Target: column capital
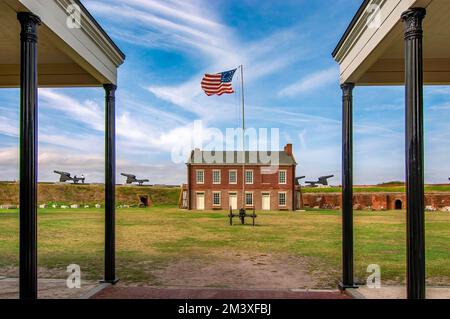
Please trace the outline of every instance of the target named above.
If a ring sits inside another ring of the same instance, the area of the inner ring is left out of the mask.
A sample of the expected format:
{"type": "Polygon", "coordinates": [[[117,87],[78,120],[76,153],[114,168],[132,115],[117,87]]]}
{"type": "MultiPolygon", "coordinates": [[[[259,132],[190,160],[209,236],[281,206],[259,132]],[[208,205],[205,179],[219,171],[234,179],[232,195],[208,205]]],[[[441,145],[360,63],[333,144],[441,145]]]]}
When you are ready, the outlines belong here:
{"type": "Polygon", "coordinates": [[[37,26],[41,25],[41,19],[36,15],[29,12],[20,12],[17,14],[17,18],[21,24],[22,29],[21,30],[21,40],[25,42],[32,42],[36,43],[38,39],[37,26]]]}
{"type": "Polygon", "coordinates": [[[423,33],[422,22],[426,15],[426,9],[422,8],[411,8],[403,13],[401,17],[404,23],[404,27],[405,39],[411,39],[421,37],[423,33]]]}
{"type": "Polygon", "coordinates": [[[346,82],[341,85],[341,89],[342,89],[344,97],[345,96],[351,96],[354,88],[355,86],[355,84],[350,82],[346,82]]]}
{"type": "Polygon", "coordinates": [[[108,83],[109,84],[103,84],[103,86],[105,90],[105,91],[110,92],[115,92],[117,88],[117,85],[108,83]]]}
{"type": "Polygon", "coordinates": [[[115,99],[115,92],[117,88],[117,86],[113,84],[104,84],[103,86],[105,91],[106,99],[115,99]]]}

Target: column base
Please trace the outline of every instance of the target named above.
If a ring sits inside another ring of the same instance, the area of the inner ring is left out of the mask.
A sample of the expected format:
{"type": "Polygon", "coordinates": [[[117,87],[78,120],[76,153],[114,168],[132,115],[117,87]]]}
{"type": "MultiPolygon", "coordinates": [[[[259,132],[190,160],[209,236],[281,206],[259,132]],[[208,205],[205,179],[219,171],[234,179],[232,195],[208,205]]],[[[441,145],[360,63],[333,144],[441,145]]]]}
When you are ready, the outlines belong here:
{"type": "Polygon", "coordinates": [[[358,289],[359,287],[359,286],[355,284],[351,285],[346,285],[341,282],[339,282],[338,287],[339,290],[341,291],[345,291],[347,289],[358,289]]]}
{"type": "Polygon", "coordinates": [[[108,283],[112,285],[113,285],[117,284],[120,280],[121,279],[117,278],[113,280],[101,280],[98,282],[103,283],[108,283]]]}

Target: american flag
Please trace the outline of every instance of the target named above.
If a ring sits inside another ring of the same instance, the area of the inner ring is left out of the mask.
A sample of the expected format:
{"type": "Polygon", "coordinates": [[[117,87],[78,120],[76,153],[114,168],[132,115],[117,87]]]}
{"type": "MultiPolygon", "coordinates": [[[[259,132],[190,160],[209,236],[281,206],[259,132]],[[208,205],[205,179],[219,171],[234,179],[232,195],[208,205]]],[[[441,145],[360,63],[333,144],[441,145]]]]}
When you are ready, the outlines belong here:
{"type": "Polygon", "coordinates": [[[224,72],[215,74],[205,74],[202,80],[201,85],[202,88],[208,96],[215,95],[230,94],[234,93],[232,86],[232,82],[234,74],[236,71],[236,69],[224,72]]]}

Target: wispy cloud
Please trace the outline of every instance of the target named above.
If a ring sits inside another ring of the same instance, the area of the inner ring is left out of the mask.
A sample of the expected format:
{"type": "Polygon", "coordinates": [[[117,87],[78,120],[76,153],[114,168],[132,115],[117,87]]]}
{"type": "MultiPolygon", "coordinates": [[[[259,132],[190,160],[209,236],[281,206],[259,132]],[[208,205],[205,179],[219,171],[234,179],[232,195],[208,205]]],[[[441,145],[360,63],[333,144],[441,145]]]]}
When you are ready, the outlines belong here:
{"type": "Polygon", "coordinates": [[[306,76],[300,80],[284,88],[279,91],[279,97],[290,97],[298,95],[302,93],[312,92],[316,92],[318,90],[331,83],[337,82],[338,76],[338,72],[336,66],[328,69],[322,70],[318,72],[313,73],[306,76]]]}
{"type": "Polygon", "coordinates": [[[190,3],[183,1],[182,2],[178,1],[173,2],[169,1],[163,3],[159,1],[149,0],[121,0],[122,3],[127,3],[135,5],[139,8],[158,12],[161,14],[178,19],[187,21],[196,25],[200,25],[209,28],[223,28],[226,27],[213,20],[207,18],[198,11],[197,8],[190,3]]]}
{"type": "Polygon", "coordinates": [[[6,148],[0,149],[0,165],[14,162],[18,162],[18,149],[14,147],[9,147],[11,148],[6,148]]]}
{"type": "Polygon", "coordinates": [[[433,87],[429,87],[425,90],[425,94],[432,95],[450,95],[450,88],[447,86],[437,86],[433,87]]]}
{"type": "Polygon", "coordinates": [[[18,125],[17,121],[14,120],[16,119],[7,118],[9,117],[0,116],[0,134],[6,135],[8,136],[17,137],[19,132],[18,131],[18,125]]]}
{"type": "MultiPolygon", "coordinates": [[[[170,156],[174,151],[183,157],[180,161],[185,161],[190,150],[194,145],[194,140],[199,140],[200,145],[209,142],[214,134],[214,130],[208,127],[206,122],[200,122],[200,128],[201,136],[194,136],[199,133],[194,130],[194,123],[181,116],[154,108],[148,105],[136,102],[131,97],[125,100],[123,111],[118,112],[116,122],[117,141],[119,150],[127,150],[127,154],[137,154],[143,156],[162,152],[170,156]]],[[[56,131],[48,128],[41,128],[39,135],[40,142],[52,146],[64,147],[65,151],[71,154],[75,151],[103,156],[104,113],[96,101],[87,99],[82,103],[64,93],[49,89],[40,91],[43,106],[50,110],[56,110],[60,116],[66,116],[68,122],[76,122],[95,131],[86,133],[82,130],[78,132],[65,132],[60,130],[56,131]]]]}
{"type": "Polygon", "coordinates": [[[103,110],[95,101],[87,100],[80,102],[76,99],[64,94],[56,92],[55,90],[47,89],[41,89],[39,92],[39,96],[43,107],[55,110],[69,115],[72,120],[82,123],[93,129],[100,131],[104,131],[103,110]]]}
{"type": "Polygon", "coordinates": [[[438,110],[450,110],[450,102],[447,102],[445,103],[431,106],[430,109],[435,111],[438,110]]]}
{"type": "Polygon", "coordinates": [[[86,4],[91,11],[100,16],[104,17],[108,20],[119,18],[130,23],[128,26],[122,26],[121,31],[115,33],[120,39],[137,44],[151,45],[150,41],[142,41],[142,33],[146,34],[151,39],[156,41],[155,46],[161,45],[173,49],[181,49],[186,51],[186,47],[194,47],[214,59],[217,55],[225,57],[228,47],[234,45],[227,36],[229,29],[214,19],[214,14],[209,10],[207,5],[199,2],[185,3],[184,4],[168,1],[164,3],[154,1],[130,0],[113,0],[106,3],[102,1],[91,1],[86,4]],[[140,38],[127,36],[134,33],[138,24],[140,28],[140,38]],[[222,45],[228,43],[227,47],[222,45]]]}
{"type": "MultiPolygon", "coordinates": [[[[284,47],[287,43],[291,43],[299,38],[296,27],[282,30],[271,35],[264,39],[247,44],[241,43],[234,48],[230,49],[226,59],[216,56],[214,61],[207,67],[208,72],[216,72],[223,71],[233,66],[237,66],[241,63],[245,65],[245,81],[247,85],[269,75],[280,72],[290,64],[303,58],[306,51],[289,49],[284,47]]],[[[230,114],[229,110],[235,108],[235,101],[232,99],[226,99],[222,96],[220,101],[213,98],[207,98],[201,89],[200,83],[203,73],[200,72],[180,83],[173,85],[151,85],[147,87],[148,91],[155,95],[158,99],[169,102],[193,114],[206,121],[213,119],[221,121],[226,121],[230,119],[230,114]]],[[[239,89],[240,74],[236,74],[234,86],[239,89]]],[[[237,43],[236,39],[233,43],[237,43]]]]}
{"type": "Polygon", "coordinates": [[[183,78],[171,85],[155,83],[147,86],[148,91],[159,99],[170,103],[205,120],[216,118],[223,119],[223,115],[217,118],[216,114],[226,114],[230,106],[224,107],[223,100],[217,103],[205,99],[199,84],[204,72],[219,72],[243,64],[246,70],[246,84],[266,76],[280,72],[288,66],[306,57],[307,48],[301,44],[305,34],[296,25],[275,30],[258,39],[251,41],[242,39],[241,32],[221,21],[221,17],[212,10],[213,7],[209,1],[193,1],[183,3],[176,1],[158,2],[153,0],[147,1],[140,0],[136,1],[128,0],[122,1],[114,0],[107,3],[96,1],[90,1],[87,5],[92,11],[108,20],[119,17],[134,23],[113,29],[114,35],[122,40],[136,45],[159,49],[163,48],[180,51],[195,57],[201,64],[201,71],[196,72],[187,78],[183,78]],[[136,32],[136,23],[139,24],[139,37],[136,32]],[[212,105],[209,112],[205,112],[205,107],[212,105]],[[205,115],[211,112],[215,113],[211,116],[205,115]]]}
{"type": "Polygon", "coordinates": [[[403,110],[405,108],[404,103],[402,104],[392,104],[386,103],[388,104],[374,104],[363,108],[363,111],[370,112],[393,111],[403,110]]]}

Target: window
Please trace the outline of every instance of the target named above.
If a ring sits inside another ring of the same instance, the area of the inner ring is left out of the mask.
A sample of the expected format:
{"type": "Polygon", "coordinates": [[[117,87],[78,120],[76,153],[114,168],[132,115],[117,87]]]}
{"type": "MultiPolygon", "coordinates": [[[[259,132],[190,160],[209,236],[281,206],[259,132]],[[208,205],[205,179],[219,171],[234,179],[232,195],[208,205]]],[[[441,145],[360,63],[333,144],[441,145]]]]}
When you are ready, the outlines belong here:
{"type": "Polygon", "coordinates": [[[278,175],[279,179],[279,184],[286,184],[286,172],[287,174],[286,170],[280,170],[278,175]]]}
{"type": "Polygon", "coordinates": [[[246,193],[245,196],[245,200],[246,206],[253,206],[253,193],[246,193]]]}
{"type": "Polygon", "coordinates": [[[197,184],[204,184],[204,170],[197,170],[196,173],[196,180],[197,184]]]}
{"type": "Polygon", "coordinates": [[[279,193],[278,196],[279,206],[286,206],[286,193],[279,193]]]}
{"type": "Polygon", "coordinates": [[[221,204],[221,193],[219,192],[213,192],[213,205],[216,206],[220,206],[221,204]]]}
{"type": "Polygon", "coordinates": [[[220,184],[221,182],[221,174],[220,170],[213,170],[213,184],[220,184]]]}
{"type": "Polygon", "coordinates": [[[229,184],[237,184],[237,170],[230,170],[229,173],[229,184]]]}
{"type": "Polygon", "coordinates": [[[246,184],[253,184],[253,171],[251,170],[246,170],[245,175],[245,180],[246,184]]]}

